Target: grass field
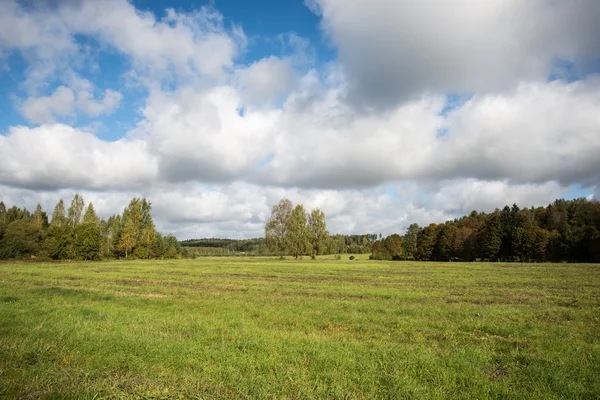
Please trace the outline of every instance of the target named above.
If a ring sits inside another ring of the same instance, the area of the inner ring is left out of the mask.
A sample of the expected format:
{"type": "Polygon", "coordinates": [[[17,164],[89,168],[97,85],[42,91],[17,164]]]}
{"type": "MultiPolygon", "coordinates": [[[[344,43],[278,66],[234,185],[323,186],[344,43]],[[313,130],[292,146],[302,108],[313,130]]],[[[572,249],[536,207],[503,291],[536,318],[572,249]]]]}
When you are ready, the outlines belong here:
{"type": "Polygon", "coordinates": [[[176,261],[29,264],[25,263],[0,264],[0,398],[98,398],[293,399],[442,399],[446,398],[585,399],[600,398],[600,266],[561,264],[436,263],[384,262],[344,258],[340,260],[281,260],[262,258],[216,258],[176,261]]]}

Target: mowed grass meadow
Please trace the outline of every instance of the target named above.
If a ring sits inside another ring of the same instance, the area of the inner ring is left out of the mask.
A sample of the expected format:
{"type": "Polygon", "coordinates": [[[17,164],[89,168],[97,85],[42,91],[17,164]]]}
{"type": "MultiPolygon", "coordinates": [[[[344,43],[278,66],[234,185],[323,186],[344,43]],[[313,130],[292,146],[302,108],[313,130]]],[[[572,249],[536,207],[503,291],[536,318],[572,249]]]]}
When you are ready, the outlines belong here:
{"type": "Polygon", "coordinates": [[[362,256],[351,262],[346,255],[342,260],[304,260],[265,258],[208,258],[174,261],[130,261],[67,263],[0,263],[0,397],[31,399],[107,398],[196,399],[499,399],[600,399],[600,265],[573,264],[432,263],[371,261],[362,256]]]}

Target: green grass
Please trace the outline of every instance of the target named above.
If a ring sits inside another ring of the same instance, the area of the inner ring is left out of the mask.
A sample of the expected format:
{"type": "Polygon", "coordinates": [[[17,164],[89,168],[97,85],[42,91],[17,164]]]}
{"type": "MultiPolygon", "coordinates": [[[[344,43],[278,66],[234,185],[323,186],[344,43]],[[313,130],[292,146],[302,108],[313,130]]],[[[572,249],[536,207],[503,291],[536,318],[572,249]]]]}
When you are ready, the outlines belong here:
{"type": "Polygon", "coordinates": [[[443,399],[447,398],[584,399],[600,398],[600,265],[382,262],[344,257],[340,260],[281,260],[262,258],[214,258],[178,261],[25,264],[0,264],[0,398],[89,398],[304,399],[443,399]]]}

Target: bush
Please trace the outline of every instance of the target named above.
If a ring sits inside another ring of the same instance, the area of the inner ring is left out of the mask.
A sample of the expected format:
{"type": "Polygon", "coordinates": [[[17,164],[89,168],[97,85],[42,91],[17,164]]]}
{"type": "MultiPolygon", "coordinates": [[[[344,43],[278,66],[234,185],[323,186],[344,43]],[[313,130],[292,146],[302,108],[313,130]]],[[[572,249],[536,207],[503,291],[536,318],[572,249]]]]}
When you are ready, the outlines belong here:
{"type": "Polygon", "coordinates": [[[337,254],[339,255],[336,255],[336,260],[341,260],[341,255],[337,254]]]}
{"type": "Polygon", "coordinates": [[[355,258],[352,254],[349,258],[350,260],[354,260],[355,258]]]}

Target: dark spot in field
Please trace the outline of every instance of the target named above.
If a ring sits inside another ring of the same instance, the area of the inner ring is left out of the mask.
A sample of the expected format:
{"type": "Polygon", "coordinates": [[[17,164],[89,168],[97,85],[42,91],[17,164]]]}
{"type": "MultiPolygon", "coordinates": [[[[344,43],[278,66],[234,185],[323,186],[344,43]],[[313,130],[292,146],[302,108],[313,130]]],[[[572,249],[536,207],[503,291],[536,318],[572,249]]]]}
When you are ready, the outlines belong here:
{"type": "Polygon", "coordinates": [[[97,273],[110,272],[122,272],[123,270],[118,268],[106,267],[102,267],[100,268],[96,268],[90,271],[91,272],[97,273]]]}
{"type": "Polygon", "coordinates": [[[144,280],[138,279],[119,279],[112,281],[115,283],[120,285],[129,286],[136,286],[136,287],[148,285],[148,282],[144,280]]]}
{"type": "Polygon", "coordinates": [[[577,298],[573,298],[566,301],[562,301],[557,304],[561,306],[564,307],[579,307],[579,301],[577,298]]]}
{"type": "Polygon", "coordinates": [[[190,274],[191,273],[180,271],[159,271],[158,274],[177,276],[189,276],[190,274]]]}
{"type": "Polygon", "coordinates": [[[101,314],[98,310],[87,308],[80,308],[78,309],[77,310],[78,314],[88,319],[100,319],[102,315],[101,314]]]}
{"type": "Polygon", "coordinates": [[[39,289],[39,293],[47,296],[51,296],[72,297],[74,296],[79,297],[86,297],[90,292],[78,289],[74,289],[58,287],[49,287],[47,288],[39,289]]]}
{"type": "Polygon", "coordinates": [[[63,277],[59,277],[56,279],[61,279],[73,281],[80,280],[83,278],[71,276],[61,276],[63,277]]]}
{"type": "Polygon", "coordinates": [[[501,380],[507,378],[509,374],[509,371],[507,367],[501,364],[497,364],[490,369],[489,374],[490,378],[494,380],[501,380]]]}
{"type": "Polygon", "coordinates": [[[389,299],[392,297],[388,295],[359,294],[336,293],[328,292],[318,292],[296,291],[278,291],[273,294],[279,296],[310,297],[323,298],[339,300],[352,300],[371,299],[375,298],[380,299],[389,299]]]}
{"type": "Polygon", "coordinates": [[[52,297],[79,298],[90,299],[96,301],[110,301],[114,300],[114,296],[95,292],[87,290],[77,289],[58,287],[48,287],[36,290],[43,296],[52,297]]]}
{"type": "Polygon", "coordinates": [[[14,303],[18,301],[19,299],[18,297],[14,296],[5,296],[1,298],[1,301],[5,303],[14,303]]]}
{"type": "Polygon", "coordinates": [[[37,353],[32,351],[25,353],[22,358],[23,363],[27,365],[33,365],[38,363],[39,361],[39,357],[37,353]]]}

